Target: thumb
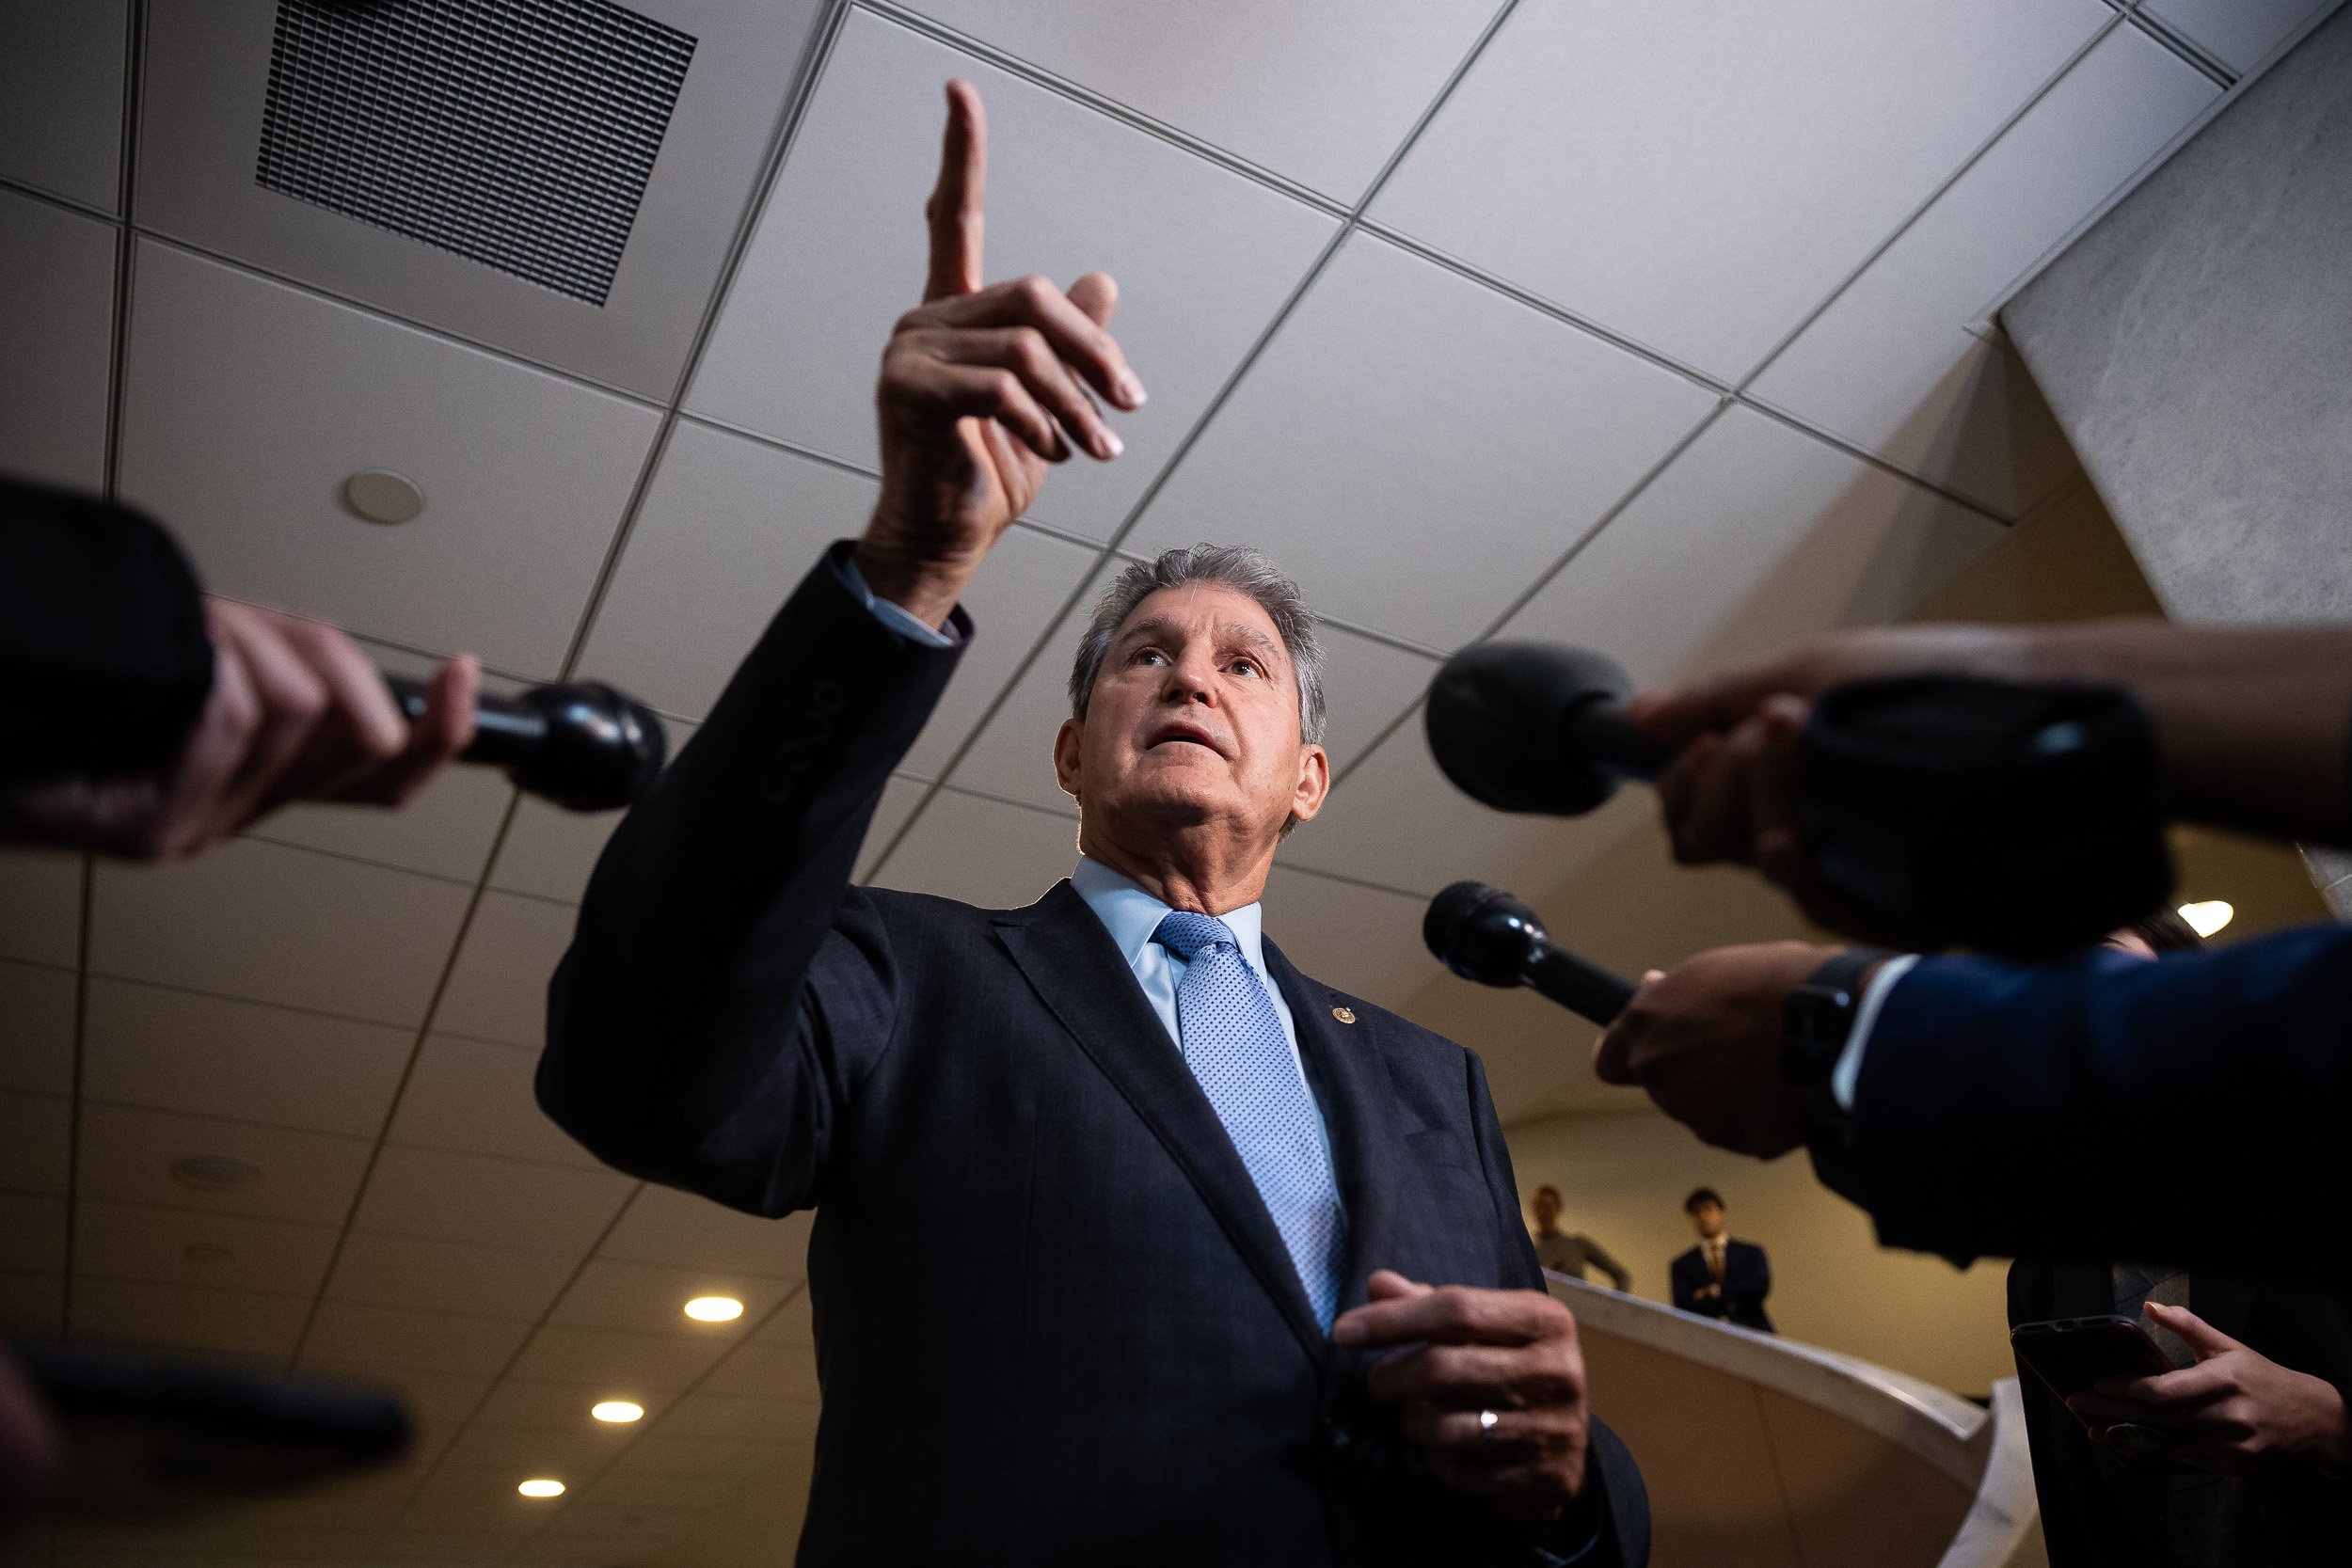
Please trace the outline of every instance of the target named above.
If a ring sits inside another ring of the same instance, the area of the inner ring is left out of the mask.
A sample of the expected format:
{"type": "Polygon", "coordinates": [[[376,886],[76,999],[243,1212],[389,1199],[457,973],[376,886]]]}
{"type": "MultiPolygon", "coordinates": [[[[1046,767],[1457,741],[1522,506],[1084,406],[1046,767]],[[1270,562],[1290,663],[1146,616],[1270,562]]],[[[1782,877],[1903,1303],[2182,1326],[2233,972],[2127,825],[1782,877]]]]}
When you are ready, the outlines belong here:
{"type": "Polygon", "coordinates": [[[1116,281],[1107,274],[1097,272],[1085,275],[1074,281],[1067,292],[1069,299],[1099,326],[1107,327],[1118,301],[1119,290],[1116,281]]]}
{"type": "Polygon", "coordinates": [[[2200,1363],[2239,1347],[2238,1342],[2222,1334],[2186,1308],[2155,1302],[2145,1303],[2145,1310],[2158,1324],[2172,1332],[2190,1346],[2200,1363]]]}
{"type": "Polygon", "coordinates": [[[1367,1299],[1373,1302],[1413,1298],[1430,1293],[1433,1288],[1413,1281],[1396,1271],[1382,1269],[1373,1273],[1367,1280],[1367,1299]]]}

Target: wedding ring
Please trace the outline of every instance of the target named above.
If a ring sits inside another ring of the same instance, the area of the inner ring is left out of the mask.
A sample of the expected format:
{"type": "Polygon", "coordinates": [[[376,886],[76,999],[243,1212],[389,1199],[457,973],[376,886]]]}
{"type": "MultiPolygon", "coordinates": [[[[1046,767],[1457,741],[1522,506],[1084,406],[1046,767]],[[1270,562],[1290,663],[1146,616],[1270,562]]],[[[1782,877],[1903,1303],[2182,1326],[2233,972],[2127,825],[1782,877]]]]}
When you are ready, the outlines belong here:
{"type": "Polygon", "coordinates": [[[1499,1418],[1496,1412],[1490,1409],[1482,1409],[1478,1414],[1481,1440],[1493,1440],[1499,1418]]]}

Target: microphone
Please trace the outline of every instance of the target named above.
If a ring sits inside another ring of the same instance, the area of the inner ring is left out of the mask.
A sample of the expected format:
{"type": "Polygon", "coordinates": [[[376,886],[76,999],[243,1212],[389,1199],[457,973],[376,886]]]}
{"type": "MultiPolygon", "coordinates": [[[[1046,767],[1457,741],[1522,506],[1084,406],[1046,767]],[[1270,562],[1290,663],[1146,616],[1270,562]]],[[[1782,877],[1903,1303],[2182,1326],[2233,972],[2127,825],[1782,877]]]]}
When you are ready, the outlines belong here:
{"type": "Polygon", "coordinates": [[[1576,816],[1595,810],[1612,796],[1621,779],[1651,780],[1673,759],[1676,749],[1635,729],[1623,708],[1633,689],[1622,669],[1593,651],[1532,641],[1480,643],[1449,657],[1432,682],[1424,712],[1425,731],[1434,758],[1452,784],[1484,804],[1502,811],[1576,816]]]}
{"type": "Polygon", "coordinates": [[[1632,983],[1552,943],[1534,911],[1508,893],[1470,879],[1450,884],[1431,901],[1423,920],[1423,939],[1430,951],[1455,975],[1498,988],[1531,987],[1554,1002],[1599,1025],[1609,1025],[1629,1002],[1637,989],[1632,983]]]}
{"type": "MultiPolygon", "coordinates": [[[[501,768],[517,788],[575,813],[611,810],[629,806],[656,778],[667,758],[666,734],[656,713],[603,682],[540,685],[511,698],[483,692],[477,699],[474,736],[458,760],[501,768]]],[[[421,717],[426,705],[423,682],[388,674],[385,681],[401,711],[412,721],[421,717]]]]}

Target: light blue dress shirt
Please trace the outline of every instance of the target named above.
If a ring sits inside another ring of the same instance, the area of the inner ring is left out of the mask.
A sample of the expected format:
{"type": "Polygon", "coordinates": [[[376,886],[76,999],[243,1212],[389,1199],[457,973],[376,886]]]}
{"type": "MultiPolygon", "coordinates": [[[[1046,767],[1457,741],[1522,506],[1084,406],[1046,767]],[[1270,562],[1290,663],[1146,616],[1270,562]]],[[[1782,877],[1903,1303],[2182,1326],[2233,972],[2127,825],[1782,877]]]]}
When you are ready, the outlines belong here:
{"type": "MultiPolygon", "coordinates": [[[[1188,964],[1152,938],[1170,907],[1119,873],[1082,855],[1070,878],[1073,887],[1105,927],[1179,1051],[1182,1039],[1177,1005],[1178,989],[1188,964]]],[[[1264,965],[1262,942],[1262,905],[1254,904],[1217,915],[1232,932],[1242,956],[1265,988],[1291,1052],[1292,1065],[1315,1109],[1316,1124],[1327,1161],[1330,1152],[1327,1127],[1304,1072],[1294,1018],[1281,990],[1264,965]]]]}

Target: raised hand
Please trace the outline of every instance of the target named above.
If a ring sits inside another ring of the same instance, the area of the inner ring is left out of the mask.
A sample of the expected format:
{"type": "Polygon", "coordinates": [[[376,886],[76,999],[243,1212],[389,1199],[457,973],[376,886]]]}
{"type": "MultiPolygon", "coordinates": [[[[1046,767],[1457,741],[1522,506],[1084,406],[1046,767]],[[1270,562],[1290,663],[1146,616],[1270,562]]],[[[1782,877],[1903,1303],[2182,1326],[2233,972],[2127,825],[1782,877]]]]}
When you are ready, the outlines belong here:
{"type": "Polygon", "coordinates": [[[1123,410],[1141,406],[1145,392],[1107,329],[1118,288],[1106,274],[1088,274],[1064,292],[1039,275],[982,287],[986,128],[980,98],[969,83],[947,83],[948,114],[938,182],[927,205],[930,259],[923,304],[898,320],[884,351],[877,393],[882,464],[882,493],[855,559],[871,590],[932,625],[942,625],[986,552],[1035,499],[1047,465],[1067,460],[1074,447],[1104,462],[1123,449],[1088,390],[1123,410]]]}

